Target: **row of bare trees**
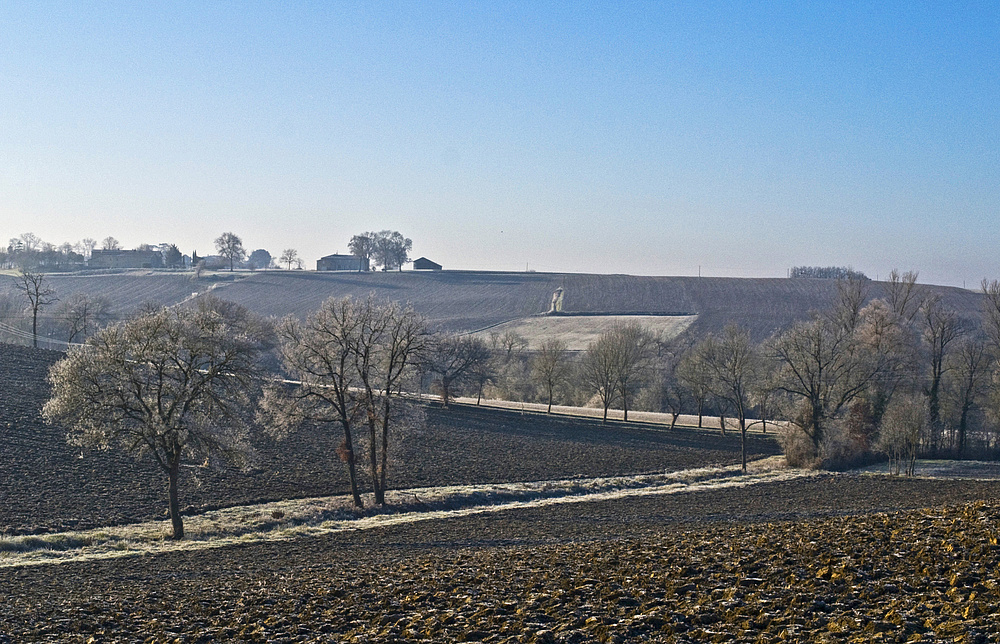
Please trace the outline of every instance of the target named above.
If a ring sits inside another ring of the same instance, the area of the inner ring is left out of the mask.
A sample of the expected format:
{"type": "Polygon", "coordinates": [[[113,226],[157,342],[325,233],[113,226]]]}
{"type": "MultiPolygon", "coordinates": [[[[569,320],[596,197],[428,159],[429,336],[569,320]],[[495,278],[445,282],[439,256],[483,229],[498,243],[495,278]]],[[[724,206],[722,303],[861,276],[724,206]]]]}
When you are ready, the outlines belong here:
{"type": "Polygon", "coordinates": [[[554,339],[528,353],[524,340],[511,333],[494,334],[487,340],[461,339],[465,351],[454,356],[480,356],[474,365],[441,379],[446,398],[456,389],[467,394],[538,402],[594,405],[602,408],[605,422],[611,408],[621,409],[625,420],[634,409],[671,413],[675,422],[682,413],[698,414],[698,426],[707,411],[719,416],[724,433],[727,417],[735,422],[745,447],[748,429],[758,425],[766,432],[768,419],[784,418],[783,441],[790,460],[799,464],[846,464],[865,459],[876,452],[891,456],[897,468],[912,462],[917,453],[960,455],[993,454],[1000,442],[1000,282],[983,282],[983,316],[973,319],[964,318],[937,294],[925,292],[916,282],[917,274],[893,271],[874,298],[872,282],[859,276],[838,281],[837,297],[829,309],[757,343],[746,330],[733,325],[693,343],[685,337],[666,342],[637,324],[620,322],[598,337],[581,356],[575,356],[554,339]]]}

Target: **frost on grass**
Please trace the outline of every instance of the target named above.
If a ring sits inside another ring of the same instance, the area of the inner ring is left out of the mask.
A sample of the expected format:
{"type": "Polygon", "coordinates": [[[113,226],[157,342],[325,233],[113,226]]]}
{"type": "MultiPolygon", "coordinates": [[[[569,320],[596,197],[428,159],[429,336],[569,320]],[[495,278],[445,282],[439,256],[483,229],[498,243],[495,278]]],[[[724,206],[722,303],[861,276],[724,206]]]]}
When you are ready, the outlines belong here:
{"type": "Polygon", "coordinates": [[[327,497],[283,501],[215,510],[187,519],[187,540],[179,542],[165,540],[170,522],[158,521],[92,530],[41,535],[0,537],[0,566],[12,566],[71,560],[92,559],[171,550],[192,550],[220,547],[236,542],[289,540],[299,537],[490,512],[539,507],[554,504],[612,500],[629,497],[693,492],[729,487],[739,487],[815,475],[810,472],[782,469],[776,466],[780,459],[762,460],[746,475],[736,466],[701,468],[663,474],[543,481],[486,485],[465,485],[390,491],[385,508],[374,507],[369,498],[366,510],[355,510],[347,496],[327,497]]]}

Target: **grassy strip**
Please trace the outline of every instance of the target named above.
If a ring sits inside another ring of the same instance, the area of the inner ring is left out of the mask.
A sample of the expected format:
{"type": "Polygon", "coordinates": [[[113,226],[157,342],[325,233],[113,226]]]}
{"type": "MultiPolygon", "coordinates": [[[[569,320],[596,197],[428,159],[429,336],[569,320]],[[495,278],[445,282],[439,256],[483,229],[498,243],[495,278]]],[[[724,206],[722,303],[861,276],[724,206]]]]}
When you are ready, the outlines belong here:
{"type": "Polygon", "coordinates": [[[663,474],[473,486],[453,486],[391,491],[385,508],[353,509],[347,496],[290,500],[211,511],[185,520],[187,540],[179,542],[168,541],[169,525],[166,520],[91,530],[50,534],[0,537],[0,568],[72,560],[95,559],[135,554],[219,547],[241,542],[286,540],[304,536],[496,511],[533,507],[555,503],[572,503],[657,494],[669,494],[734,486],[741,486],[811,475],[807,472],[779,468],[780,456],[757,462],[750,473],[744,475],[738,467],[703,468],[663,474]]]}

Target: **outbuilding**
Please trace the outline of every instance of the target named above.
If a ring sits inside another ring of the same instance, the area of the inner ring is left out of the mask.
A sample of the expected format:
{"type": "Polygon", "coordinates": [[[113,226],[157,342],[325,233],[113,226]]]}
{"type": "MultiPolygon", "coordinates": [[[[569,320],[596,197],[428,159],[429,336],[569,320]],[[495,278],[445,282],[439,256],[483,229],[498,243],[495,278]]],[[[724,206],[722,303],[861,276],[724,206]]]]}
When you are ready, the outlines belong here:
{"type": "Polygon", "coordinates": [[[369,270],[369,262],[368,258],[363,258],[353,255],[334,254],[320,258],[317,262],[317,271],[356,271],[361,272],[369,270]]]}
{"type": "Polygon", "coordinates": [[[425,257],[421,257],[413,261],[413,270],[434,270],[438,271],[442,270],[442,266],[430,260],[425,257]]]}

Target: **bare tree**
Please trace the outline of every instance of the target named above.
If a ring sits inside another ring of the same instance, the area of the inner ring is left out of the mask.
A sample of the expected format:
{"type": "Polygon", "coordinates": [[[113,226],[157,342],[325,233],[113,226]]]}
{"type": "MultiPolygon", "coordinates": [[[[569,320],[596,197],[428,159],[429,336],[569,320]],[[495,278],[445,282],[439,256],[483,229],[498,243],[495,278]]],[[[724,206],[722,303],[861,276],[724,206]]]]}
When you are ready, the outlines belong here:
{"type": "Polygon", "coordinates": [[[901,274],[895,267],[890,273],[884,288],[886,295],[885,300],[895,315],[906,322],[912,322],[921,305],[920,291],[916,284],[918,273],[913,271],[908,271],[901,274]]]}
{"type": "Polygon", "coordinates": [[[242,261],[247,256],[241,238],[231,232],[226,232],[219,236],[214,242],[217,252],[223,257],[229,260],[230,266],[230,270],[233,271],[236,263],[242,261]]]}
{"type": "Polygon", "coordinates": [[[121,246],[118,240],[111,236],[107,236],[102,242],[102,250],[108,251],[113,250],[120,250],[121,246]]]}
{"type": "Polygon", "coordinates": [[[967,447],[970,419],[977,404],[988,393],[989,361],[985,339],[981,334],[963,336],[956,348],[951,354],[950,377],[945,378],[944,389],[945,393],[944,398],[957,417],[953,420],[957,435],[957,450],[959,457],[964,456],[967,447]]]}
{"type": "Polygon", "coordinates": [[[741,435],[742,469],[747,470],[746,443],[748,411],[752,408],[755,389],[765,375],[766,364],[756,345],[752,342],[748,331],[732,325],[727,325],[720,337],[708,336],[697,349],[702,357],[700,361],[707,371],[710,379],[712,393],[734,412],[741,435]]]}
{"type": "Polygon", "coordinates": [[[682,354],[676,367],[675,375],[677,380],[686,390],[694,400],[697,410],[699,428],[703,427],[703,416],[706,403],[710,397],[711,383],[710,376],[701,361],[701,356],[694,346],[682,354]]]}
{"type": "Polygon", "coordinates": [[[84,339],[90,335],[92,331],[108,322],[111,318],[111,301],[105,296],[92,296],[82,293],[77,293],[60,302],[55,311],[56,317],[59,323],[67,332],[67,342],[72,343],[84,339]]]}
{"type": "Polygon", "coordinates": [[[352,298],[330,298],[303,323],[290,316],[279,325],[277,331],[284,368],[299,382],[290,392],[284,385],[272,385],[267,388],[261,406],[260,421],[279,437],[301,426],[305,422],[327,426],[339,425],[344,435],[335,452],[347,466],[354,506],[363,507],[358,481],[353,429],[364,411],[358,395],[361,383],[356,370],[354,352],[368,313],[352,298]]]}
{"type": "Polygon", "coordinates": [[[917,450],[927,425],[926,408],[915,399],[908,396],[900,398],[892,404],[886,413],[881,426],[877,446],[879,450],[889,456],[889,466],[893,474],[899,475],[904,464],[906,476],[913,476],[917,450]]]}
{"type": "Polygon", "coordinates": [[[923,338],[929,364],[924,390],[928,403],[928,420],[930,427],[930,447],[933,452],[939,449],[942,430],[940,407],[940,389],[943,377],[951,366],[947,359],[952,343],[964,333],[964,324],[955,311],[942,305],[939,295],[926,299],[921,309],[921,319],[923,330],[923,338]]]}
{"type": "Polygon", "coordinates": [[[412,241],[396,231],[384,230],[374,234],[372,253],[375,263],[382,266],[384,270],[401,269],[402,265],[409,261],[408,253],[412,248],[412,241]]]}
{"type": "Polygon", "coordinates": [[[45,283],[44,275],[40,272],[36,272],[23,267],[17,271],[14,288],[25,295],[28,300],[32,316],[32,332],[33,346],[37,349],[37,327],[39,311],[45,306],[51,305],[58,300],[53,289],[45,283]]]}
{"type": "Polygon", "coordinates": [[[246,465],[250,452],[247,410],[259,379],[258,358],[268,330],[244,309],[212,298],[200,298],[196,309],[166,309],[103,328],[82,347],[71,348],[66,358],[55,364],[49,374],[53,394],[42,410],[48,422],[64,424],[69,428],[68,440],[75,445],[102,448],[114,447],[136,455],[149,455],[167,476],[172,538],[182,540],[184,533],[179,501],[179,473],[184,460],[199,462],[220,456],[235,464],[246,465]]]}
{"type": "Polygon", "coordinates": [[[615,345],[617,356],[617,386],[623,409],[623,420],[627,422],[630,403],[649,374],[655,352],[655,338],[646,328],[635,322],[616,323],[609,331],[615,345]]]}
{"type": "Polygon", "coordinates": [[[819,454],[826,437],[827,425],[848,405],[866,391],[883,366],[869,352],[844,322],[846,316],[832,315],[798,323],[771,340],[771,351],[781,367],[777,384],[778,389],[801,401],[804,406],[793,422],[811,439],[814,454],[819,454]]]}
{"type": "Polygon", "coordinates": [[[402,398],[401,386],[405,378],[413,372],[417,359],[425,350],[428,337],[425,321],[410,307],[402,307],[397,303],[369,298],[365,304],[367,323],[362,325],[354,353],[356,366],[364,391],[365,416],[369,429],[369,463],[376,505],[384,505],[388,470],[390,429],[406,417],[410,404],[402,398]]]}
{"type": "Polygon", "coordinates": [[[298,255],[296,249],[289,248],[284,250],[283,251],[280,257],[280,262],[286,264],[287,270],[291,270],[291,265],[298,260],[298,255]]]}
{"type": "Polygon", "coordinates": [[[96,240],[89,238],[85,238],[79,242],[80,251],[81,255],[83,255],[85,259],[89,260],[91,256],[93,251],[97,244],[96,240]]]}
{"type": "Polygon", "coordinates": [[[553,403],[554,393],[557,387],[568,378],[569,374],[568,352],[565,342],[555,338],[544,341],[535,355],[532,364],[532,372],[535,379],[544,390],[547,400],[547,413],[551,413],[553,403]]]}
{"type": "Polygon", "coordinates": [[[861,321],[861,312],[868,298],[870,287],[870,282],[867,278],[860,275],[851,275],[846,278],[837,280],[837,299],[829,314],[833,319],[834,323],[843,326],[845,331],[850,333],[856,330],[861,321]]]}
{"type": "Polygon", "coordinates": [[[447,407],[452,396],[452,388],[469,378],[478,365],[490,360],[490,352],[485,342],[477,337],[469,336],[440,335],[428,341],[425,362],[426,369],[436,375],[441,392],[443,406],[447,407]]]}
{"type": "Polygon", "coordinates": [[[581,367],[581,372],[584,381],[591,391],[596,391],[603,409],[602,424],[606,424],[609,410],[617,399],[619,391],[618,384],[619,362],[615,339],[606,331],[590,344],[583,356],[581,367]]]}
{"type": "MultiPolygon", "coordinates": [[[[368,262],[372,260],[375,250],[375,241],[376,233],[372,232],[366,232],[352,237],[348,245],[350,252],[361,260],[368,262]]],[[[359,262],[359,272],[361,272],[365,262],[359,262]]]]}

